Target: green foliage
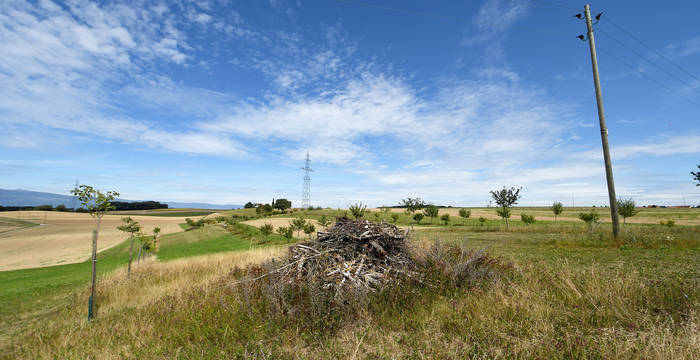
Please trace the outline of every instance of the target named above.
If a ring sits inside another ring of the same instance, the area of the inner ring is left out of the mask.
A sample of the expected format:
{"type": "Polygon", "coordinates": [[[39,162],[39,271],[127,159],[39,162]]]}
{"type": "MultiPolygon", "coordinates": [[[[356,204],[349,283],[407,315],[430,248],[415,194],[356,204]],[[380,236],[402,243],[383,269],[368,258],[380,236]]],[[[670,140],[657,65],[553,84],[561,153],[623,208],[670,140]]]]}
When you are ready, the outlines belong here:
{"type": "Polygon", "coordinates": [[[400,214],[393,213],[392,215],[391,213],[392,222],[395,223],[398,221],[399,215],[400,214]]]}
{"type": "Polygon", "coordinates": [[[363,217],[366,211],[367,206],[360,202],[360,204],[356,203],[350,206],[349,209],[353,217],[357,220],[363,217]]]}
{"type": "Polygon", "coordinates": [[[433,222],[433,218],[437,217],[439,214],[439,210],[435,205],[429,204],[431,205],[426,206],[424,210],[423,211],[425,215],[425,216],[430,217],[431,221],[431,225],[433,222]]]}
{"type": "Polygon", "coordinates": [[[587,224],[588,230],[590,232],[592,232],[594,228],[597,224],[600,217],[596,210],[594,209],[589,212],[585,212],[579,213],[578,218],[583,221],[587,224]]]}
{"type": "Polygon", "coordinates": [[[555,217],[555,222],[557,221],[557,217],[562,214],[563,210],[563,204],[560,202],[554,202],[550,208],[550,210],[554,213],[555,217]]]}
{"type": "Polygon", "coordinates": [[[448,225],[450,220],[450,215],[446,213],[441,216],[440,219],[444,224],[444,225],[448,225]]]}
{"type": "Polygon", "coordinates": [[[42,205],[38,206],[36,206],[32,209],[34,210],[43,211],[53,211],[53,206],[51,205],[42,205]]]}
{"type": "Polygon", "coordinates": [[[535,216],[523,213],[521,215],[521,221],[526,224],[529,225],[533,224],[535,221],[535,216]]]}
{"type": "Polygon", "coordinates": [[[424,218],[424,214],[422,213],[415,213],[412,218],[416,223],[420,224],[421,220],[424,218]]]}
{"type": "Polygon", "coordinates": [[[425,202],[420,198],[407,198],[402,200],[400,206],[405,207],[407,212],[412,214],[413,213],[425,207],[425,202]]]}
{"type": "Polygon", "coordinates": [[[459,215],[462,219],[463,217],[463,225],[465,222],[465,220],[471,216],[471,210],[468,210],[464,208],[461,208],[459,211],[459,215]]]}
{"type": "Polygon", "coordinates": [[[619,215],[623,217],[623,224],[626,223],[626,218],[634,216],[641,211],[636,208],[635,202],[632,198],[626,199],[618,198],[617,203],[617,210],[619,215]]]}
{"type": "Polygon", "coordinates": [[[691,171],[690,173],[693,177],[693,180],[697,181],[697,182],[696,186],[700,186],[700,164],[698,164],[698,171],[696,172],[691,171]]]}
{"type": "Polygon", "coordinates": [[[272,234],[274,229],[272,224],[266,223],[260,227],[260,231],[265,238],[266,242],[270,234],[272,234]]]}
{"type": "Polygon", "coordinates": [[[191,230],[198,229],[204,226],[205,222],[206,223],[204,218],[195,221],[190,218],[186,218],[185,220],[188,226],[188,229],[186,230],[191,230]]]}
{"type": "Polygon", "coordinates": [[[129,233],[131,237],[136,234],[141,231],[142,227],[141,226],[138,222],[134,220],[130,217],[122,217],[121,219],[124,223],[124,225],[118,226],[117,229],[123,232],[129,233]]]}
{"type": "Polygon", "coordinates": [[[514,188],[516,187],[506,188],[505,186],[500,190],[494,190],[490,191],[492,197],[494,201],[500,208],[495,211],[500,217],[504,219],[506,223],[506,227],[509,228],[508,219],[511,214],[510,207],[516,204],[521,196],[520,192],[523,188],[514,188]]]}
{"type": "Polygon", "coordinates": [[[283,211],[292,207],[292,202],[284,198],[280,198],[282,199],[277,199],[272,206],[275,209],[281,210],[283,211]]]}
{"type": "Polygon", "coordinates": [[[507,219],[511,217],[512,213],[510,209],[510,208],[505,207],[507,208],[496,208],[496,214],[507,221],[507,219]]]}
{"type": "Polygon", "coordinates": [[[248,202],[244,205],[244,208],[248,209],[249,208],[253,208],[256,206],[251,202],[250,201],[248,202]]]}
{"type": "Polygon", "coordinates": [[[75,195],[78,199],[83,207],[87,210],[90,215],[99,219],[110,210],[114,209],[114,206],[110,203],[119,196],[119,192],[111,191],[103,192],[87,185],[79,185],[79,186],[71,190],[71,194],[75,195]]]}
{"type": "Polygon", "coordinates": [[[665,225],[666,226],[669,228],[671,228],[675,226],[675,221],[671,219],[666,219],[668,220],[661,220],[660,223],[661,225],[665,225]]]}
{"type": "Polygon", "coordinates": [[[278,234],[282,236],[287,239],[287,243],[293,236],[294,228],[291,226],[279,226],[277,230],[278,234]]]}
{"type": "Polygon", "coordinates": [[[479,217],[478,220],[479,221],[481,226],[485,225],[484,224],[487,220],[487,218],[483,217],[479,217]]]}
{"type": "Polygon", "coordinates": [[[261,214],[264,215],[271,213],[273,210],[272,206],[269,204],[265,204],[263,205],[259,205],[256,209],[256,214],[261,215],[261,214]]]}
{"type": "Polygon", "coordinates": [[[305,224],[306,226],[307,221],[303,217],[299,217],[294,219],[290,222],[290,226],[293,230],[297,231],[297,237],[299,237],[299,232],[304,229],[305,224]]]}
{"type": "Polygon", "coordinates": [[[304,233],[308,235],[310,240],[311,237],[311,234],[316,230],[314,225],[310,222],[308,222],[303,228],[304,233]]]}
{"type": "Polygon", "coordinates": [[[323,214],[318,221],[319,225],[323,227],[324,228],[326,228],[332,224],[333,222],[329,217],[324,214],[323,214]]]}
{"type": "Polygon", "coordinates": [[[59,205],[57,205],[55,209],[57,211],[63,212],[67,211],[67,209],[65,205],[61,204],[59,205]]]}
{"type": "Polygon", "coordinates": [[[380,217],[381,216],[379,212],[375,212],[374,214],[373,212],[373,215],[376,221],[378,221],[380,217]]]}

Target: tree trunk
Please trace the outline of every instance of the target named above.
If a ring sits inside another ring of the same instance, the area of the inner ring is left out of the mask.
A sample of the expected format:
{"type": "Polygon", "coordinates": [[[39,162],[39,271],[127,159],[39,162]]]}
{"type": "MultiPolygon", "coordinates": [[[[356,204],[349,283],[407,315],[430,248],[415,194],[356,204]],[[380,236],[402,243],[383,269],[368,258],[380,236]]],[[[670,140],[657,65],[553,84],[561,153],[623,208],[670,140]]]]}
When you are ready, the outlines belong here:
{"type": "Polygon", "coordinates": [[[140,241],[140,244],[138,258],[138,264],[140,264],[142,251],[143,247],[143,245],[140,241]]]}
{"type": "Polygon", "coordinates": [[[132,234],[130,237],[130,255],[129,259],[128,266],[127,278],[131,277],[130,276],[132,262],[133,256],[133,252],[134,238],[132,234]]]}
{"type": "Polygon", "coordinates": [[[98,221],[96,229],[93,231],[92,248],[92,266],[91,289],[91,293],[89,301],[89,306],[88,319],[91,320],[94,316],[94,309],[96,289],[96,282],[97,260],[97,242],[101,220],[101,217],[98,216],[98,221]]]}
{"type": "Polygon", "coordinates": [[[505,218],[506,226],[507,229],[509,229],[509,227],[508,218],[505,218]]]}

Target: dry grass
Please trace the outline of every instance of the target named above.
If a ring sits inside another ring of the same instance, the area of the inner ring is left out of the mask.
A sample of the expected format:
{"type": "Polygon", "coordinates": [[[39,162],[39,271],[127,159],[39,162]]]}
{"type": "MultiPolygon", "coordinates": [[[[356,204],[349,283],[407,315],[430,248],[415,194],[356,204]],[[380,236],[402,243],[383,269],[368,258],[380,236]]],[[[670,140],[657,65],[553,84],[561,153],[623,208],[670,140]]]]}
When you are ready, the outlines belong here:
{"type": "MultiPolygon", "coordinates": [[[[44,223],[46,214],[46,225],[33,227],[4,234],[0,234],[0,271],[30,268],[73,263],[83,261],[89,256],[91,249],[91,234],[96,224],[95,220],[87,214],[81,213],[30,211],[17,211],[13,212],[4,212],[2,216],[40,223],[44,223]]],[[[122,224],[120,215],[106,215],[102,221],[98,244],[98,251],[102,251],[118,244],[125,240],[127,236],[116,228],[122,224]]],[[[144,232],[148,234],[156,227],[160,227],[162,235],[182,231],[178,224],[185,222],[183,217],[130,216],[143,225],[144,232]]]]}

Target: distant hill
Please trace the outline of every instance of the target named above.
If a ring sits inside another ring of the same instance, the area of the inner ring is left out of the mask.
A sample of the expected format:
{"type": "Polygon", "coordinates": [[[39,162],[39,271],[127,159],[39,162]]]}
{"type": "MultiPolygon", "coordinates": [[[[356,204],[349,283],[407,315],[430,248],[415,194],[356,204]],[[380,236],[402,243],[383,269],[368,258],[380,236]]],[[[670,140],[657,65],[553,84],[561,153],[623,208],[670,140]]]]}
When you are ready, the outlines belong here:
{"type": "MultiPolygon", "coordinates": [[[[68,207],[71,207],[72,196],[51,193],[31,191],[17,189],[15,190],[0,189],[0,206],[29,206],[50,205],[55,206],[63,204],[68,207]]],[[[161,201],[162,203],[166,203],[171,208],[187,208],[210,209],[234,209],[241,208],[242,205],[225,204],[221,205],[205,203],[188,203],[161,201]]],[[[119,199],[119,201],[133,202],[142,200],[131,200],[119,199]]]]}

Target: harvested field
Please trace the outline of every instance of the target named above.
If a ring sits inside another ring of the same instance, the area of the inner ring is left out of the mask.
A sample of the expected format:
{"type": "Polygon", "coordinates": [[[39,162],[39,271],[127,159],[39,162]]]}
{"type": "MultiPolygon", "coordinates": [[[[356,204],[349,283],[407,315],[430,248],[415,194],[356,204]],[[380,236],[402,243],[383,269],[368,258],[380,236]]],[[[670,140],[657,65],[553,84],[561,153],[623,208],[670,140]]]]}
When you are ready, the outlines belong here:
{"type": "MultiPolygon", "coordinates": [[[[84,261],[89,256],[91,249],[91,234],[97,222],[88,214],[63,212],[23,211],[2,213],[6,217],[39,223],[43,223],[46,214],[46,225],[38,226],[6,233],[0,233],[0,271],[40,267],[84,261]]],[[[98,252],[107,249],[125,240],[127,236],[115,227],[121,225],[121,215],[106,215],[102,221],[98,243],[98,252]]],[[[130,216],[143,226],[145,233],[150,234],[155,227],[160,227],[162,234],[172,233],[182,231],[178,224],[184,222],[184,217],[130,216]]]]}

